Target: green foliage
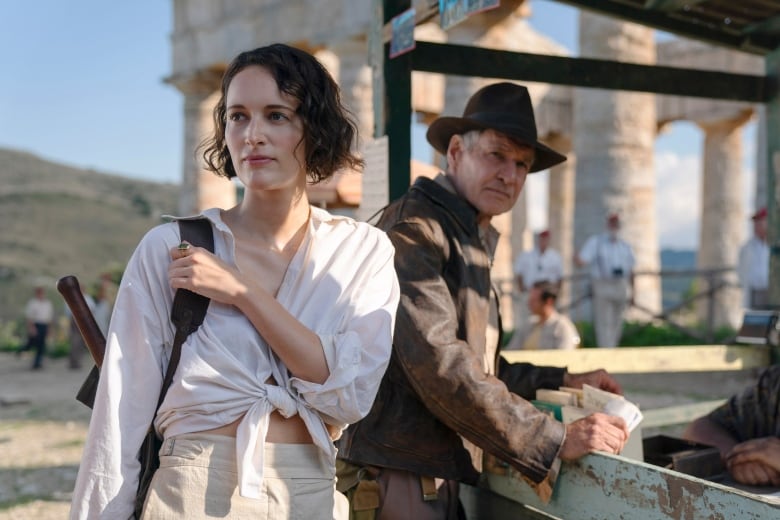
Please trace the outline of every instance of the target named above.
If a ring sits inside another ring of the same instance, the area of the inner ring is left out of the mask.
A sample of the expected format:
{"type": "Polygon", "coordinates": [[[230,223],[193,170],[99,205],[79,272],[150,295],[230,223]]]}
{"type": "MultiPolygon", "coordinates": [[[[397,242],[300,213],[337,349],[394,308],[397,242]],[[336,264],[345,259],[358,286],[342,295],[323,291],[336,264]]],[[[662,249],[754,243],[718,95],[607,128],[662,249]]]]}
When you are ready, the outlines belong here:
{"type": "Polygon", "coordinates": [[[15,320],[17,321],[0,322],[0,351],[14,351],[22,344],[24,340],[23,336],[24,324],[22,320],[15,320]]]}
{"type": "Polygon", "coordinates": [[[138,213],[140,215],[147,217],[151,216],[152,212],[151,205],[147,199],[143,195],[135,194],[131,200],[131,205],[138,213]]]}
{"type": "MultiPolygon", "coordinates": [[[[734,330],[728,327],[724,327],[713,332],[711,341],[702,341],[708,335],[703,328],[696,328],[691,330],[699,337],[692,336],[679,329],[666,324],[662,325],[640,322],[625,322],[620,346],[632,347],[651,346],[695,345],[708,344],[721,344],[731,342],[736,334],[734,330]]],[[[577,327],[581,337],[583,347],[590,348],[596,345],[594,328],[590,322],[579,322],[577,327]]]]}

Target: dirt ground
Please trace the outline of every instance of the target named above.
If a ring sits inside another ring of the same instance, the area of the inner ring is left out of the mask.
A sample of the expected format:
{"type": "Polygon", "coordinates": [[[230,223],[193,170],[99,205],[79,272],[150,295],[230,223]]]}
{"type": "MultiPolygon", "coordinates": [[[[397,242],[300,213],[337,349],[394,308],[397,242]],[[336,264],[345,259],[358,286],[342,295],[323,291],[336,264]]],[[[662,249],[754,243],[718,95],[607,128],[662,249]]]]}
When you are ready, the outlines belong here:
{"type": "MultiPolygon", "coordinates": [[[[67,359],[46,359],[43,371],[31,371],[29,354],[20,357],[7,353],[0,353],[0,520],[58,520],[67,518],[68,511],[91,410],[75,400],[75,396],[90,367],[75,371],[69,369],[67,359]]],[[[645,409],[728,397],[755,379],[755,371],[713,374],[617,375],[627,397],[645,409]]],[[[675,435],[682,429],[673,427],[660,433],[675,435]]],[[[643,437],[658,432],[643,431],[643,437]]]]}
{"type": "Polygon", "coordinates": [[[67,359],[45,359],[44,370],[32,371],[30,353],[20,357],[6,353],[0,353],[0,520],[59,520],[67,518],[72,493],[91,410],[75,400],[75,394],[90,369],[69,370],[67,359]]]}

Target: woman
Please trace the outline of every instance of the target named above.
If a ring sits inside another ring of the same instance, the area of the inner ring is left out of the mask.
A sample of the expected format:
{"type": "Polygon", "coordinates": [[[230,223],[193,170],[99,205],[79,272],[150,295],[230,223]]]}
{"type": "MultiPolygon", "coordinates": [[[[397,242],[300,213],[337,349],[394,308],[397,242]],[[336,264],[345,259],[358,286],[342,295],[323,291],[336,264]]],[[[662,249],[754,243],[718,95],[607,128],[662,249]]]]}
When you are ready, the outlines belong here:
{"type": "Polygon", "coordinates": [[[230,210],[210,209],[201,214],[212,222],[216,253],[196,247],[181,247],[177,223],[158,225],[143,238],[128,264],[115,305],[98,392],[74,495],[71,518],[131,518],[139,471],[136,455],[154,411],[174,331],[169,318],[174,289],[185,288],[212,299],[203,325],[186,340],[174,380],[156,416],[155,427],[164,440],[160,465],[151,484],[141,518],[334,518],[335,450],[332,437],[368,413],[389,358],[399,291],[393,265],[393,249],[385,235],[371,226],[309,206],[306,191],[307,178],[317,183],[344,166],[359,167],[362,161],[350,152],[356,130],[342,106],[336,84],[319,62],[307,53],[278,43],[239,54],[230,64],[222,81],[221,98],[214,112],[215,132],[202,146],[207,168],[229,178],[237,177],[245,187],[243,200],[230,210]]]}

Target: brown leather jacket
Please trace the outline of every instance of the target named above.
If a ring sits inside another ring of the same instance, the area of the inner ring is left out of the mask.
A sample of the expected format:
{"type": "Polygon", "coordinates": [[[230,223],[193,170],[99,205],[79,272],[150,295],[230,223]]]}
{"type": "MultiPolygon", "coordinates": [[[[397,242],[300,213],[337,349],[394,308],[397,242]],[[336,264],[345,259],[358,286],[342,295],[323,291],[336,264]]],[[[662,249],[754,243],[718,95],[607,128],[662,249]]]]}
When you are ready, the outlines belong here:
{"type": "Polygon", "coordinates": [[[395,264],[402,289],[391,360],[369,416],[348,428],[340,442],[340,457],[352,463],[402,469],[423,475],[475,483],[481,469],[482,449],[509,463],[537,483],[547,475],[564,439],[564,426],[536,409],[525,399],[532,399],[537,388],[556,388],[562,384],[564,369],[511,363],[498,359],[498,378],[485,373],[483,364],[490,299],[495,297],[490,284],[489,257],[479,237],[475,208],[431,179],[419,178],[407,194],[387,207],[377,225],[387,232],[396,249],[395,264]]]}

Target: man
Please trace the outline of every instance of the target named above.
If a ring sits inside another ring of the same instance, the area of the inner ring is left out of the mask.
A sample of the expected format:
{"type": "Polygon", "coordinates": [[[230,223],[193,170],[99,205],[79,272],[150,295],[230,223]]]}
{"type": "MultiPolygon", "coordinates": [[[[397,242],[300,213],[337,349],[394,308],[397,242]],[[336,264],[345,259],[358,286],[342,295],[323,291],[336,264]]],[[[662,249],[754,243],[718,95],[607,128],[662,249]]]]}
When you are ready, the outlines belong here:
{"type": "Polygon", "coordinates": [[[753,236],[740,248],[738,267],[738,276],[743,292],[743,306],[750,308],[760,308],[767,305],[769,278],[769,248],[767,242],[767,208],[760,208],[751,218],[753,225],[753,236]]]}
{"type": "Polygon", "coordinates": [[[522,252],[516,259],[513,265],[513,270],[518,291],[527,292],[537,281],[547,281],[553,283],[559,290],[563,274],[563,266],[560,254],[553,249],[549,248],[550,236],[550,230],[543,230],[537,234],[536,247],[530,251],[522,252]]]}
{"type": "Polygon", "coordinates": [[[514,323],[516,330],[524,330],[530,326],[532,316],[527,313],[529,302],[529,290],[537,281],[548,280],[556,284],[559,290],[563,273],[563,264],[559,253],[549,247],[550,235],[549,230],[543,230],[536,235],[536,245],[532,250],[524,252],[517,256],[513,264],[513,270],[518,297],[514,323]]]}
{"type": "Polygon", "coordinates": [[[718,448],[729,472],[736,482],[751,485],[767,485],[780,486],[780,365],[774,365],[764,371],[756,384],[733,396],[724,404],[707,415],[697,419],[688,426],[683,434],[684,438],[712,446],[718,448]]]}
{"type": "Polygon", "coordinates": [[[548,281],[544,280],[535,282],[530,291],[528,301],[528,307],[534,319],[525,330],[516,331],[507,347],[507,350],[522,349],[528,350],[549,349],[571,350],[579,347],[580,339],[576,327],[567,317],[557,312],[555,307],[558,291],[558,285],[548,281]]]}
{"type": "Polygon", "coordinates": [[[372,509],[378,520],[459,518],[459,482],[476,484],[481,469],[483,450],[514,466],[533,482],[554,481],[560,460],[574,460],[596,449],[617,454],[629,436],[623,419],[599,414],[565,425],[536,410],[530,403],[536,389],[589,384],[611,391],[621,391],[616,382],[602,370],[572,375],[563,368],[537,367],[527,364],[509,364],[497,355],[500,338],[498,299],[489,276],[497,235],[490,219],[511,209],[521,192],[527,173],[543,170],[563,161],[565,157],[538,142],[530,97],[526,88],[506,82],[486,86],[471,97],[462,117],[440,117],[428,129],[427,140],[448,159],[447,171],[435,179],[419,178],[406,194],[385,209],[377,226],[386,230],[396,249],[395,265],[402,290],[390,363],[369,416],[348,428],[340,442],[340,489],[351,489],[353,510],[372,509]]]}
{"type": "Polygon", "coordinates": [[[45,354],[46,344],[49,328],[53,318],[53,306],[50,300],[47,299],[44,288],[41,286],[34,287],[34,297],[27,302],[25,309],[25,315],[28,338],[27,344],[20,348],[20,352],[24,350],[35,349],[35,355],[32,367],[33,370],[43,369],[43,358],[45,354]]]}
{"type": "Polygon", "coordinates": [[[592,303],[594,319],[594,326],[597,346],[604,348],[613,348],[618,346],[622,332],[624,311],[634,292],[634,278],[633,274],[635,259],[631,246],[619,237],[621,224],[618,214],[612,213],[607,216],[606,232],[594,235],[587,240],[579,253],[575,255],[574,262],[579,267],[590,265],[590,278],[593,295],[592,303]]]}

